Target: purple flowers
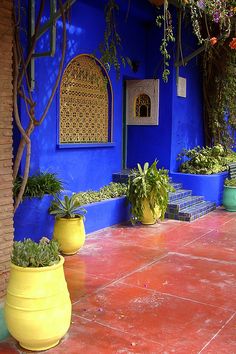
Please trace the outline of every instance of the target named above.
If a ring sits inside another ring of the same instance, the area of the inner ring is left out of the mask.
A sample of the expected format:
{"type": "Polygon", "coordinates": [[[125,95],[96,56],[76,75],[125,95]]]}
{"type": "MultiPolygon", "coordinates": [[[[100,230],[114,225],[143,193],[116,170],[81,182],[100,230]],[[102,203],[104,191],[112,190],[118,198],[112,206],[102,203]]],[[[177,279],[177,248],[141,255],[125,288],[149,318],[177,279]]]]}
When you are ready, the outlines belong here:
{"type": "Polygon", "coordinates": [[[200,0],[197,2],[197,6],[201,9],[204,10],[205,8],[205,1],[204,0],[200,0]]]}
{"type": "Polygon", "coordinates": [[[220,19],[220,10],[219,12],[218,10],[214,12],[213,15],[213,19],[215,23],[219,23],[220,19]]]}

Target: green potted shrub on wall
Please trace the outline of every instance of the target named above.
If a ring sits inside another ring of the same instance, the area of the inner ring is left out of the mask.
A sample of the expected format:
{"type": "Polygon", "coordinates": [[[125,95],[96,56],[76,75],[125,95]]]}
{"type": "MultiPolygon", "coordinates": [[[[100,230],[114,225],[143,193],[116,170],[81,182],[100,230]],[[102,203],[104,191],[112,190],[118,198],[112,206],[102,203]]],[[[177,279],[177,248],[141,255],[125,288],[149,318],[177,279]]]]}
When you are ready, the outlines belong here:
{"type": "Polygon", "coordinates": [[[66,255],[71,255],[76,253],[83,245],[85,241],[85,234],[84,223],[83,219],[86,211],[81,205],[76,194],[74,194],[70,197],[64,195],[64,200],[62,200],[57,197],[52,201],[50,209],[50,214],[55,215],[55,223],[54,227],[53,238],[58,241],[61,252],[66,255]]]}
{"type": "Polygon", "coordinates": [[[163,219],[167,208],[168,200],[168,192],[174,190],[170,183],[168,175],[166,170],[156,168],[157,162],[155,160],[151,166],[146,162],[143,168],[138,164],[138,169],[132,171],[132,172],[129,176],[127,192],[127,197],[130,203],[131,207],[131,219],[132,223],[139,221],[143,224],[154,224],[159,218],[163,219]]]}
{"type": "Polygon", "coordinates": [[[236,178],[234,178],[230,179],[226,178],[224,183],[223,200],[223,205],[227,211],[231,211],[232,212],[236,211],[236,178]]]}
{"type": "Polygon", "coordinates": [[[24,348],[34,351],[39,351],[48,349],[57,345],[60,339],[65,335],[69,328],[71,319],[71,303],[65,279],[63,266],[64,258],[59,255],[59,247],[57,242],[53,240],[49,241],[45,236],[38,244],[30,239],[13,243],[13,248],[9,281],[7,288],[7,292],[5,306],[5,318],[8,330],[11,334],[20,344],[24,348]]]}

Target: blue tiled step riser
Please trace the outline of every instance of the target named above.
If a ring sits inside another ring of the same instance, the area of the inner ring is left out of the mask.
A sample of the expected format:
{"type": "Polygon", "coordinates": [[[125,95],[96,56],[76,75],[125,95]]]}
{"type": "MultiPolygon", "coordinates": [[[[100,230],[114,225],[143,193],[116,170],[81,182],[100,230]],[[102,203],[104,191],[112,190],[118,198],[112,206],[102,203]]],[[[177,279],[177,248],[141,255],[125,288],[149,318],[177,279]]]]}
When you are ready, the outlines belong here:
{"type": "Polygon", "coordinates": [[[177,200],[188,197],[189,196],[191,196],[192,192],[191,190],[184,190],[180,189],[182,190],[177,190],[177,191],[173,193],[171,191],[169,194],[169,203],[170,203],[177,200]]]}
{"type": "Polygon", "coordinates": [[[204,197],[202,196],[189,196],[189,197],[181,199],[171,203],[172,204],[168,204],[167,213],[177,213],[183,209],[184,209],[195,204],[202,202],[204,199],[204,197]]]}

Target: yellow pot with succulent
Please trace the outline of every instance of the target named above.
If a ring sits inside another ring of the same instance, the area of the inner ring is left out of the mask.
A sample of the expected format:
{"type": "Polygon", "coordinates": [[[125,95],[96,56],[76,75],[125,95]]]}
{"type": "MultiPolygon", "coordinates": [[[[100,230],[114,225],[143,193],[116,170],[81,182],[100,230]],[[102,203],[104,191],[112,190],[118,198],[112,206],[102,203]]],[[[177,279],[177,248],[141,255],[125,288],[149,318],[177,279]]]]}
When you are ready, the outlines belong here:
{"type": "Polygon", "coordinates": [[[60,250],[63,254],[67,255],[71,255],[76,253],[83,245],[85,241],[85,232],[84,223],[83,219],[86,211],[81,205],[76,194],[74,194],[70,197],[68,196],[64,196],[64,200],[60,199],[57,197],[52,201],[50,209],[50,214],[55,215],[55,222],[54,229],[53,238],[58,241],[60,250]]]}
{"type": "Polygon", "coordinates": [[[69,328],[71,320],[71,302],[65,279],[63,266],[64,258],[59,255],[59,247],[56,241],[43,238],[38,244],[30,239],[18,242],[14,241],[11,262],[10,274],[4,311],[7,328],[12,336],[16,339],[23,348],[34,351],[42,351],[56,346],[61,338],[65,335],[69,328]]]}

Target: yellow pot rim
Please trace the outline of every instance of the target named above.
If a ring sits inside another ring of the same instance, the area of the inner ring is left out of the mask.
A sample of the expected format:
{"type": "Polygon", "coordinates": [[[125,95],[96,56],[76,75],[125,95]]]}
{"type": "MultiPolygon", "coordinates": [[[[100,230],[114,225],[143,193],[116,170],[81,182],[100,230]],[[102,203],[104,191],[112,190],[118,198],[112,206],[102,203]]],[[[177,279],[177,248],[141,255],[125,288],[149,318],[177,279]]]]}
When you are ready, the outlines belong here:
{"type": "Polygon", "coordinates": [[[14,269],[18,270],[22,272],[47,272],[49,270],[54,270],[63,266],[64,262],[64,257],[60,255],[59,254],[60,259],[61,260],[57,263],[50,266],[40,267],[21,267],[16,265],[11,262],[11,268],[14,269]]]}
{"type": "Polygon", "coordinates": [[[56,218],[56,220],[59,220],[65,222],[75,222],[84,218],[80,217],[77,217],[75,218],[56,218]]]}

